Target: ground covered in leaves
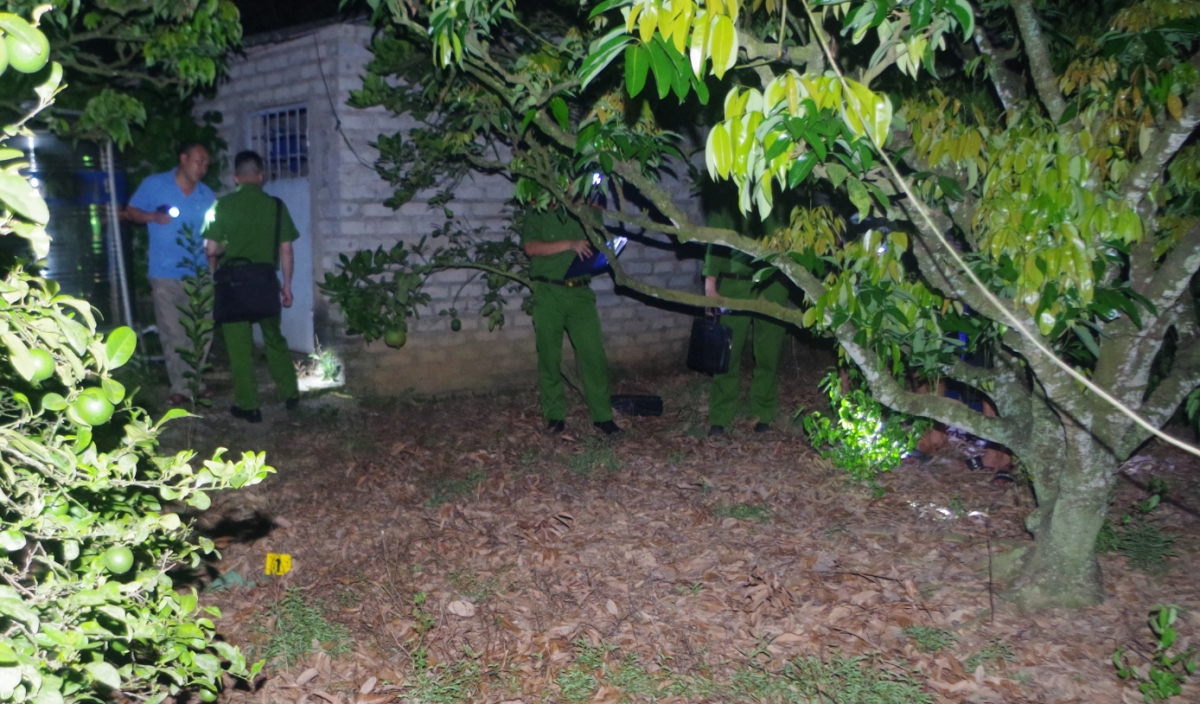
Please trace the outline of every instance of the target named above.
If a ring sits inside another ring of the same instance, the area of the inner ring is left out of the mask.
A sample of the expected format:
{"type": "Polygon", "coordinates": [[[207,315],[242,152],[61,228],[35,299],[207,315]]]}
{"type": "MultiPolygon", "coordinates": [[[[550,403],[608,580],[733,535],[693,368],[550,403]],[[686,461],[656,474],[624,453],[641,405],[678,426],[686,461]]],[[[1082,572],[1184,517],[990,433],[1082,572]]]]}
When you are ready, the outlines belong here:
{"type": "MultiPolygon", "coordinates": [[[[693,374],[621,381],[617,393],[660,393],[667,411],[656,418],[617,418],[627,431],[612,440],[595,435],[577,401],[564,436],[544,434],[533,388],[512,395],[434,401],[361,399],[331,394],[307,400],[298,415],[267,407],[265,423],[253,427],[227,419],[221,400],[191,435],[198,446],[265,450],[278,472],[259,487],[220,496],[197,524],[223,548],[202,581],[202,602],[221,608],[220,634],[268,663],[258,681],[222,695],[227,702],[431,702],[1105,702],[1142,701],[1140,692],[1117,677],[1111,655],[1124,645],[1137,666],[1154,650],[1147,614],[1159,602],[1182,606],[1181,644],[1200,639],[1200,590],[1196,564],[1200,470],[1182,454],[1153,445],[1126,465],[1112,508],[1116,524],[1156,476],[1169,482],[1168,500],[1150,515],[1152,525],[1175,539],[1170,556],[1133,569],[1126,554],[1102,557],[1108,600],[1083,611],[1021,615],[1001,598],[1003,584],[989,579],[989,563],[1029,538],[1020,526],[1034,499],[1024,486],[993,487],[988,473],[966,471],[963,460],[975,451],[960,438],[926,464],[907,464],[882,478],[883,497],[852,483],[811,449],[789,411],[821,406],[815,387],[819,366],[804,358],[781,377],[784,401],[776,430],[756,435],[745,418],[726,438],[706,439],[707,379],[693,374]],[[263,575],[268,554],[291,556],[286,575],[263,575]]],[[[1200,701],[1200,687],[1189,683],[1179,701],[1200,701]]]]}

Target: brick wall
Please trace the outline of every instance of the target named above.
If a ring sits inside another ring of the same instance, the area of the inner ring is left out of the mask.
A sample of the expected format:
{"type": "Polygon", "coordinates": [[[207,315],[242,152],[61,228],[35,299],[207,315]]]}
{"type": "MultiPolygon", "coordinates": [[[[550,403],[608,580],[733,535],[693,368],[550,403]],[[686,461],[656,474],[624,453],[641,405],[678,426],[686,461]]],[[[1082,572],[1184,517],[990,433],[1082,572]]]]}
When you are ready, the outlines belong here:
{"type": "MultiPolygon", "coordinates": [[[[220,86],[215,98],[198,106],[198,111],[219,110],[224,116],[222,132],[233,153],[247,145],[247,116],[257,111],[295,105],[308,107],[314,282],[336,267],[339,254],[395,244],[398,240],[415,242],[445,221],[439,209],[431,210],[418,198],[395,212],[381,204],[393,192],[371,167],[379,152],[369,145],[382,133],[394,133],[405,124],[382,109],[359,110],[346,106],[350,90],[360,88],[372,29],[361,24],[329,24],[267,37],[251,38],[243,55],[231,61],[230,75],[220,86]]],[[[481,287],[471,283],[452,301],[468,274],[450,271],[431,280],[426,290],[434,297],[430,310],[411,325],[407,346],[394,351],[378,341],[369,345],[345,333],[341,315],[319,292],[315,295],[314,326],[323,346],[340,348],[346,360],[349,385],[384,393],[412,388],[423,394],[495,390],[530,384],[537,376],[531,318],[520,311],[520,296],[510,299],[504,329],[488,333],[485,321],[476,315],[481,287]],[[464,325],[456,334],[436,312],[453,305],[459,309],[464,325]]],[[[681,365],[691,320],[686,311],[658,307],[615,292],[611,277],[594,280],[608,357],[615,373],[681,365]]],[[[647,282],[700,293],[699,259],[677,254],[663,234],[646,233],[645,238],[661,246],[632,241],[621,258],[630,273],[647,282]]],[[[507,226],[512,185],[501,177],[480,175],[461,184],[451,208],[471,226],[501,233],[507,226]]],[[[229,173],[222,177],[232,187],[229,173]]]]}

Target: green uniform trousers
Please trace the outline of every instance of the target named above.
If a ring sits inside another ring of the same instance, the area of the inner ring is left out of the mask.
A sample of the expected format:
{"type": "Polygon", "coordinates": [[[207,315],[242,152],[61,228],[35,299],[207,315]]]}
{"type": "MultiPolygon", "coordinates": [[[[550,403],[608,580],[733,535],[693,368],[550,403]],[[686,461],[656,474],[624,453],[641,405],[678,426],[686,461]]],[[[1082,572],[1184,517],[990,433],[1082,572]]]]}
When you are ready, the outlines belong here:
{"type": "Polygon", "coordinates": [[[543,282],[533,282],[532,311],[539,371],[539,388],[543,415],[546,420],[564,420],[566,416],[566,403],[562,370],[563,333],[567,333],[575,351],[581,374],[585,401],[594,422],[610,421],[613,417],[609,387],[608,364],[604,348],[595,294],[588,286],[569,287],[543,282]]]}
{"type": "MultiPolygon", "coordinates": [[[[751,414],[763,423],[773,423],[778,407],[778,396],[776,376],[786,330],[782,324],[746,314],[733,314],[722,317],[721,321],[732,329],[732,345],[729,369],[725,374],[714,375],[710,393],[709,414],[710,424],[725,427],[731,423],[737,411],[741,361],[746,340],[753,328],[754,371],[750,391],[751,414]]],[[[783,305],[788,302],[788,290],[781,282],[772,282],[756,291],[753,281],[722,277],[717,284],[721,296],[739,299],[752,299],[757,297],[783,305]]]]}
{"type": "MultiPolygon", "coordinates": [[[[248,322],[222,323],[222,330],[230,362],[236,405],[243,410],[254,410],[259,408],[258,387],[254,370],[252,324],[248,322]]],[[[286,400],[297,398],[299,394],[296,373],[289,351],[288,343],[281,330],[279,316],[258,322],[262,332],[269,371],[282,398],[286,400]]]]}

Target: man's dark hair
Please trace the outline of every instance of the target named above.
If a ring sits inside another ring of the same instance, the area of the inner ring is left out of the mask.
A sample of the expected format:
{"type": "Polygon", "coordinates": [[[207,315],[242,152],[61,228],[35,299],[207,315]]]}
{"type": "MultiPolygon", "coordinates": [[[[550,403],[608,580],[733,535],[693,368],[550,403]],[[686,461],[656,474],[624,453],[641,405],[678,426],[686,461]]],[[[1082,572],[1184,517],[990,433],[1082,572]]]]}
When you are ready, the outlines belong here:
{"type": "Polygon", "coordinates": [[[196,147],[204,148],[207,152],[207,146],[200,142],[191,140],[189,141],[185,141],[179,144],[177,151],[177,157],[181,157],[189,152],[196,147]]]}
{"type": "Polygon", "coordinates": [[[234,161],[235,175],[242,177],[251,177],[263,173],[265,169],[262,157],[256,152],[249,150],[238,152],[234,161]]]}

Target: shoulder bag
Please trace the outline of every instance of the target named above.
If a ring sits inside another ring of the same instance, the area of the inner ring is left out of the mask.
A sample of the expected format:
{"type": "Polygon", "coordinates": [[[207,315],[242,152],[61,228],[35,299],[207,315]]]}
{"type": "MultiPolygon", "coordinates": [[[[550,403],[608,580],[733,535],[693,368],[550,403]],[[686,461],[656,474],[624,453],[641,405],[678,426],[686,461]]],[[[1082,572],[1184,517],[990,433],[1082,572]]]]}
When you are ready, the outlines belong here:
{"type": "Polygon", "coordinates": [[[280,285],[276,272],[279,264],[280,226],[282,203],[281,199],[275,198],[276,212],[274,235],[274,264],[252,262],[244,257],[236,257],[222,263],[214,275],[214,323],[254,322],[280,316],[282,311],[280,285]]]}

